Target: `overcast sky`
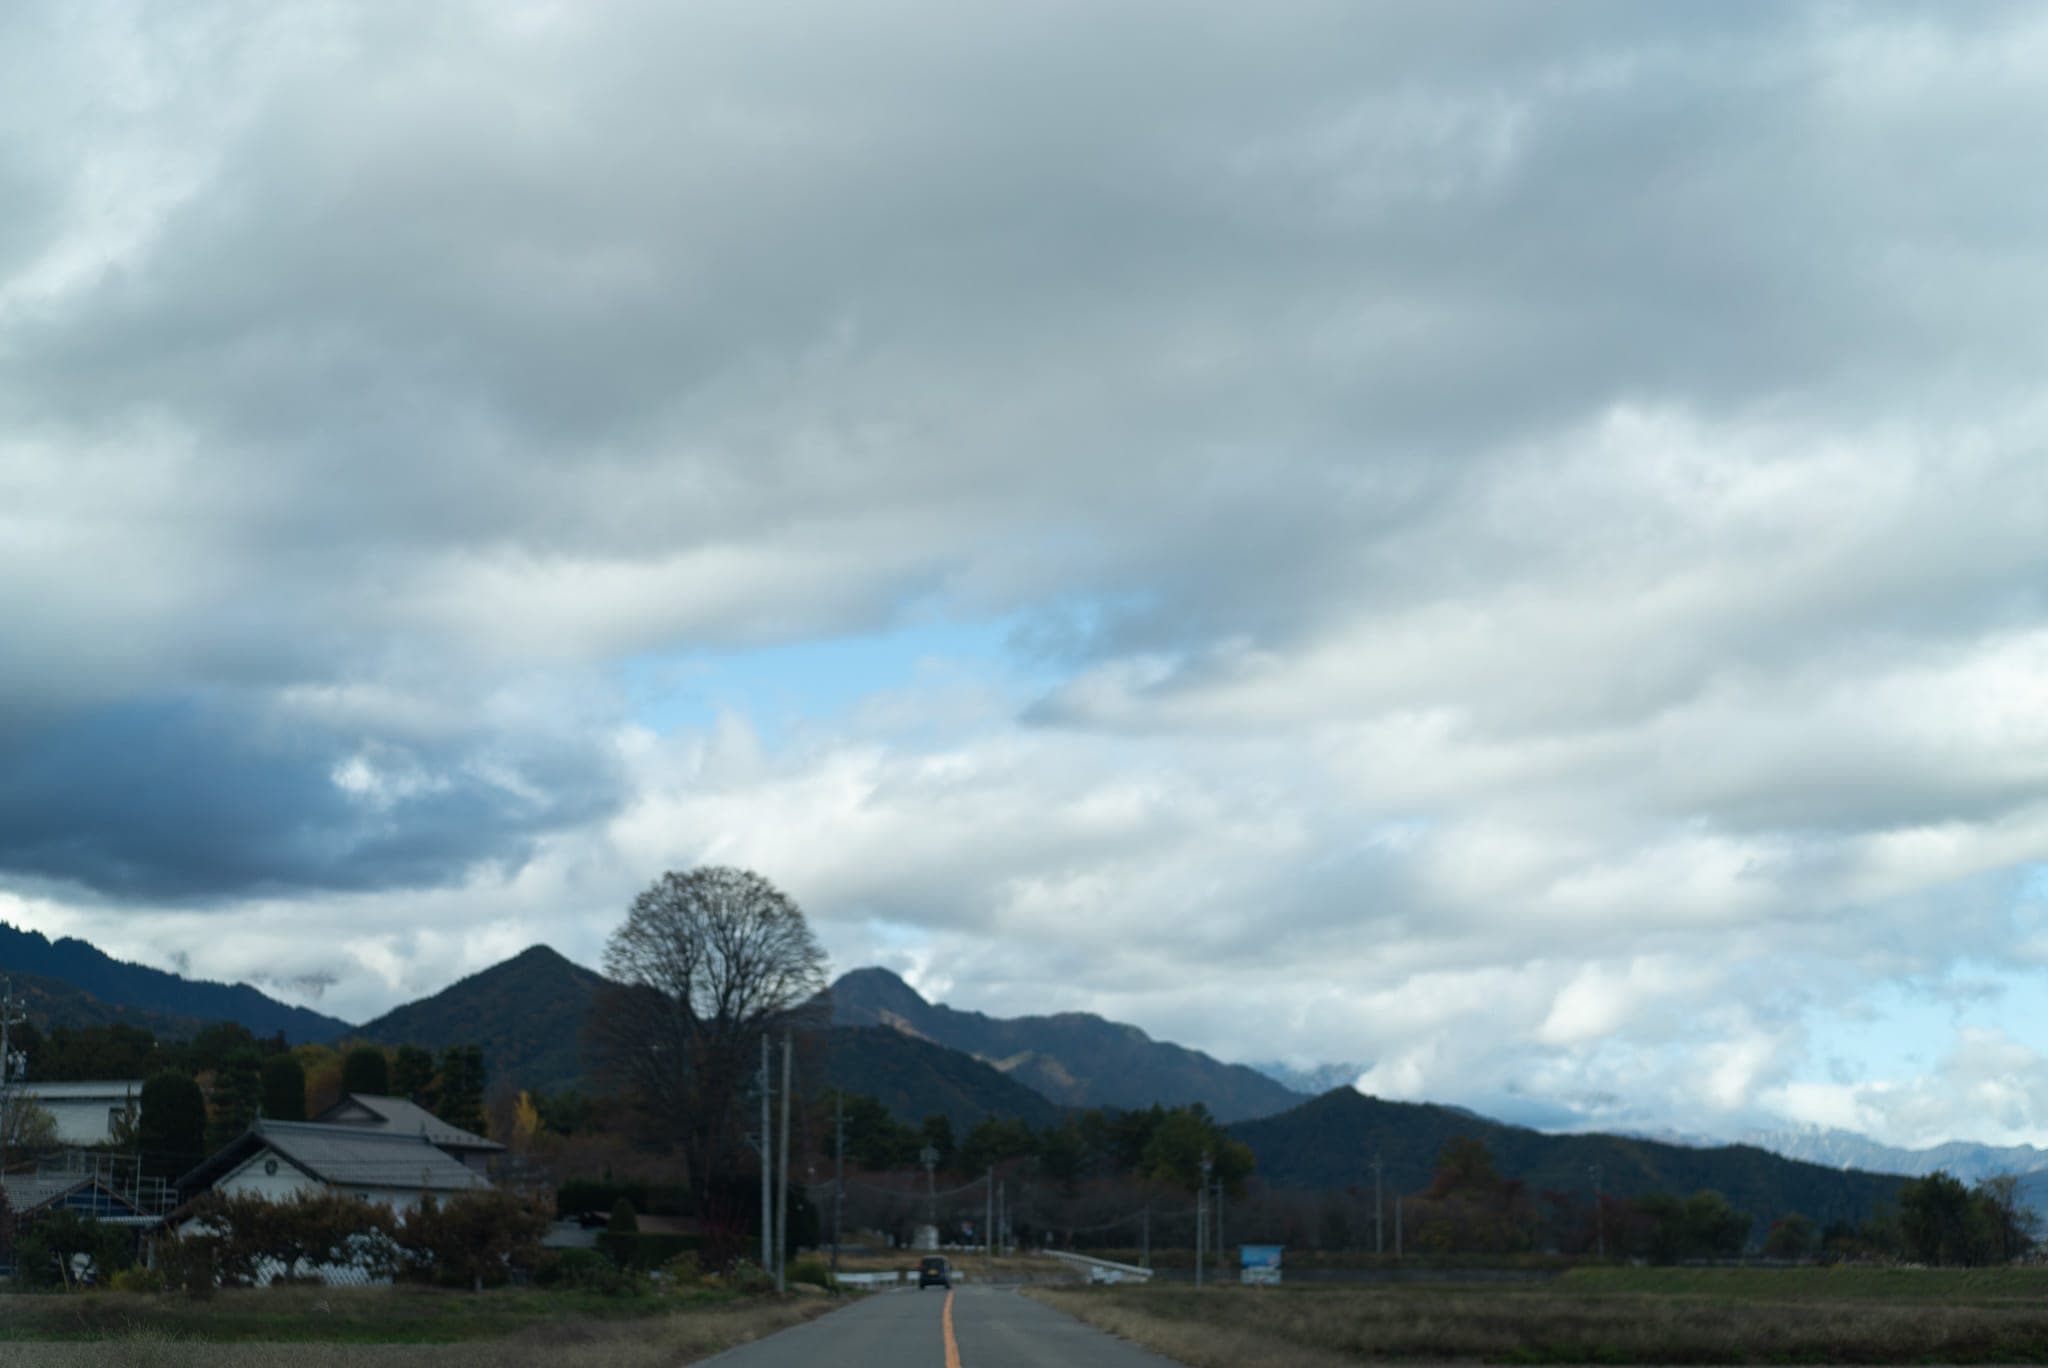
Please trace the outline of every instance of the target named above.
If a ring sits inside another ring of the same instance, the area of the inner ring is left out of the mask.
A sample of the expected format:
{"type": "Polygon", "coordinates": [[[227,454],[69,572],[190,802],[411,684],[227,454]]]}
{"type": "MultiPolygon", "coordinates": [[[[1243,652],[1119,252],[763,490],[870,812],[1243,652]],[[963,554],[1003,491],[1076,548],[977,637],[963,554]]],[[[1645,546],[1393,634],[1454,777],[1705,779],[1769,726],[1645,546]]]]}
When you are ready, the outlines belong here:
{"type": "Polygon", "coordinates": [[[1227,1057],[1356,1062],[1365,1088],[1559,1125],[1661,1125],[1726,1133],[1769,1118],[1850,1126],[1894,1142],[2048,1140],[2048,921],[2048,11],[1999,4],[1295,3],[201,3],[0,7],[0,918],[361,1020],[540,941],[593,964],[633,893],[665,870],[714,861],[757,868],[803,903],[840,970],[881,962],[940,999],[996,1013],[1092,1009],[1227,1057]]]}

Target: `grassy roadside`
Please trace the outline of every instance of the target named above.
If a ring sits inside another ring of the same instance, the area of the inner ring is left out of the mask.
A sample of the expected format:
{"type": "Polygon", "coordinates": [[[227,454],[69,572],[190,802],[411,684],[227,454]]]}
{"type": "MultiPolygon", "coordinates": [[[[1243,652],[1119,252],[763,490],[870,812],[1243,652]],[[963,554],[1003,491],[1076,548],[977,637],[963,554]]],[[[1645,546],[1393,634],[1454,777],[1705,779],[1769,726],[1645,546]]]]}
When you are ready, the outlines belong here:
{"type": "Polygon", "coordinates": [[[374,1365],[419,1364],[437,1368],[654,1368],[698,1359],[817,1317],[845,1302],[821,1296],[629,1299],[524,1290],[475,1294],[419,1288],[301,1289],[225,1292],[204,1303],[173,1296],[86,1295],[0,1298],[0,1363],[85,1368],[241,1368],[275,1364],[296,1368],[370,1368],[374,1365]]]}
{"type": "Polygon", "coordinates": [[[1174,1285],[1032,1290],[1031,1294],[1097,1327],[1156,1349],[1195,1368],[1251,1364],[1331,1365],[1386,1360],[1467,1360],[1504,1363],[1765,1364],[2048,1363],[2048,1277],[2030,1270],[1996,1270],[2005,1277],[1899,1270],[1597,1270],[1598,1276],[1512,1290],[1446,1285],[1374,1288],[1315,1286],[1258,1290],[1232,1287],[1202,1291],[1174,1285]],[[1817,1280],[1840,1278],[1832,1290],[1817,1280]]]}

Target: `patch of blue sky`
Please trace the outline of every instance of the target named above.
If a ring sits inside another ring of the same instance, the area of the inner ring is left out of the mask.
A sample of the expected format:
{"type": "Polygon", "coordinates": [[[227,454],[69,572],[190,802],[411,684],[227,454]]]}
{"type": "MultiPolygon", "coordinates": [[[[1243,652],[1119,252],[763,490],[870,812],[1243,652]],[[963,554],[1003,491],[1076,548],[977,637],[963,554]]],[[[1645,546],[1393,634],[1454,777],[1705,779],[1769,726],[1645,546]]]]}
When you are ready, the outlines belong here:
{"type": "Polygon", "coordinates": [[[635,657],[620,666],[634,721],[659,733],[712,726],[720,717],[739,716],[771,747],[799,730],[847,719],[859,706],[878,697],[933,686],[936,679],[969,680],[1023,700],[1054,682],[1043,662],[1015,649],[1016,619],[1004,617],[969,621],[935,619],[904,624],[881,631],[739,649],[673,651],[635,657]]]}
{"type": "Polygon", "coordinates": [[[1964,963],[1941,980],[1895,982],[1877,985],[1847,1007],[1812,1012],[1806,1021],[1810,1057],[1817,1071],[1835,1083],[1911,1078],[1935,1072],[1963,1029],[1993,1029],[2037,1050],[2048,1052],[2048,1022],[2030,1008],[2048,992],[2048,970],[1964,963]]]}

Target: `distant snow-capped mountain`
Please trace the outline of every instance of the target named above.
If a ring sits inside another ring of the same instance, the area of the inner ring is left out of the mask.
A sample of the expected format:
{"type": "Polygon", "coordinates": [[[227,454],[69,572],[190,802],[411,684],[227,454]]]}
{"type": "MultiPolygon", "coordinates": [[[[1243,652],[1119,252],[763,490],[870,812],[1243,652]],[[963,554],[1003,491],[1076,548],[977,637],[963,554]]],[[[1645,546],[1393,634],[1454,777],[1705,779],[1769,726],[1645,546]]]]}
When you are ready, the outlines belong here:
{"type": "Polygon", "coordinates": [[[1740,1140],[1783,1156],[1840,1168],[1918,1176],[1942,1170],[1970,1184],[2003,1174],[2022,1175],[2048,1170],[2048,1150],[2027,1145],[1997,1146],[1957,1140],[1922,1149],[1908,1149],[1887,1145],[1853,1132],[1821,1126],[1748,1131],[1740,1140]]]}

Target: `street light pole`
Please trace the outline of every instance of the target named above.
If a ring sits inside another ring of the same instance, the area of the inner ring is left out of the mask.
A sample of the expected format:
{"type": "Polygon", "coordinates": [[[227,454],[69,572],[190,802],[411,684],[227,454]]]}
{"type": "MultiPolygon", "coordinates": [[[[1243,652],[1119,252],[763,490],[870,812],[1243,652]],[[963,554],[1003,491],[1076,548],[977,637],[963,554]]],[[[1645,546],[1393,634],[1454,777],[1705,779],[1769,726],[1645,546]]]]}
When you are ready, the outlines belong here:
{"type": "Polygon", "coordinates": [[[772,1272],[774,1265],[773,1241],[772,1172],[773,1165],[770,1054],[770,1036],[765,1031],[761,1038],[761,1058],[759,1080],[761,1095],[761,1122],[759,1152],[761,1159],[761,1216],[759,1250],[763,1272],[772,1272]]]}
{"type": "Polygon", "coordinates": [[[1594,1208],[1596,1228],[1596,1248],[1597,1256],[1604,1260],[1605,1255],[1604,1240],[1604,1204],[1601,1190],[1603,1173],[1601,1164],[1594,1164],[1588,1167],[1594,1193],[1594,1208]]]}
{"type": "Polygon", "coordinates": [[[786,1030],[783,1047],[781,1131],[777,1166],[779,1182],[777,1190],[777,1260],[775,1272],[778,1293],[786,1291],[789,1185],[789,1143],[792,1096],[792,1060],[793,1048],[790,1034],[786,1030]]]}
{"type": "Polygon", "coordinates": [[[1197,1192],[1195,1255],[1195,1284],[1198,1289],[1203,1285],[1204,1265],[1206,1259],[1207,1227],[1207,1215],[1206,1206],[1212,1162],[1211,1154],[1205,1150],[1200,1159],[1201,1182],[1197,1192]]]}
{"type": "Polygon", "coordinates": [[[938,1234],[936,1216],[935,1177],[935,1166],[940,1156],[934,1145],[927,1144],[920,1152],[920,1160],[927,1172],[928,1198],[928,1223],[933,1232],[934,1248],[938,1246],[938,1234]]]}
{"type": "Polygon", "coordinates": [[[1375,1203],[1375,1256],[1383,1256],[1385,1251],[1384,1228],[1383,1169],[1381,1153],[1375,1151],[1371,1165],[1374,1177],[1375,1203]]]}
{"type": "Polygon", "coordinates": [[[843,1218],[844,1170],[843,1088],[835,1090],[835,1145],[833,1237],[832,1268],[834,1273],[838,1273],[843,1218]]]}

